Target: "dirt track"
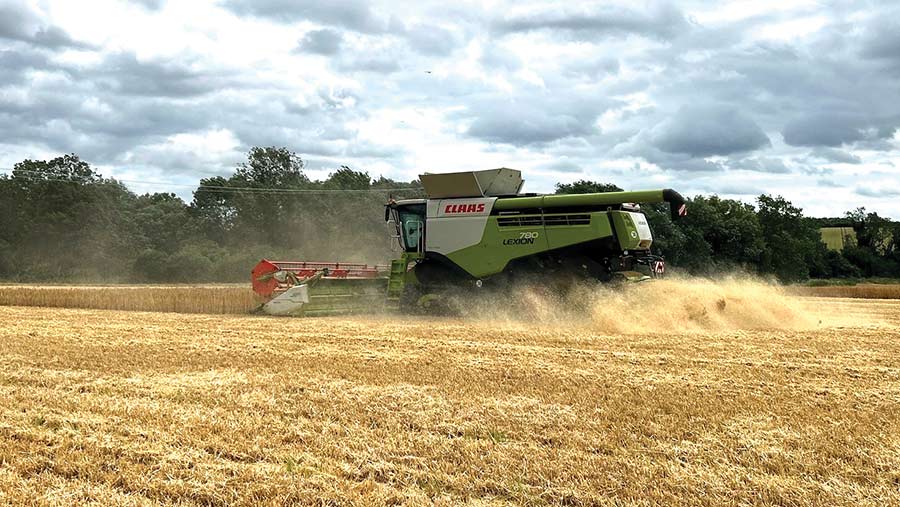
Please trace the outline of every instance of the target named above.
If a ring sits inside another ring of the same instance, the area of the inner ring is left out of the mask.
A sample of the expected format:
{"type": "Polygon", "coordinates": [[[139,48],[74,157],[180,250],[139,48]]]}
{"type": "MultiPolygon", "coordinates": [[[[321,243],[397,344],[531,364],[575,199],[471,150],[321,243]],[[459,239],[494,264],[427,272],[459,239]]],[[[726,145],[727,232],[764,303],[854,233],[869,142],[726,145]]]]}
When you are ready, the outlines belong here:
{"type": "Polygon", "coordinates": [[[805,298],[798,304],[817,316],[808,329],[722,329],[611,334],[591,325],[412,319],[292,319],[12,307],[0,308],[0,505],[235,505],[435,503],[443,504],[694,505],[898,505],[900,494],[900,301],[805,298]]]}

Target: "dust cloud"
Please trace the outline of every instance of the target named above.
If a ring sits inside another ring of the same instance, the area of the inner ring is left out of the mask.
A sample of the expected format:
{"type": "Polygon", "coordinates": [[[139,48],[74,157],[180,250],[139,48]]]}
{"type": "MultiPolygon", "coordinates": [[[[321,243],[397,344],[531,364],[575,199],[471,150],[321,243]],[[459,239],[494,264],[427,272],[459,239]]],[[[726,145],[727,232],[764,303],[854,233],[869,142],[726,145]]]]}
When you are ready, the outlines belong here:
{"type": "Polygon", "coordinates": [[[813,329],[822,326],[822,316],[807,301],[787,293],[782,286],[747,277],[731,276],[715,280],[686,277],[676,277],[618,286],[595,284],[581,284],[562,297],[536,287],[520,288],[515,298],[497,298],[489,304],[465,312],[468,317],[514,321],[535,321],[561,326],[589,327],[599,332],[621,334],[665,332],[742,330],[759,329],[813,329]]]}

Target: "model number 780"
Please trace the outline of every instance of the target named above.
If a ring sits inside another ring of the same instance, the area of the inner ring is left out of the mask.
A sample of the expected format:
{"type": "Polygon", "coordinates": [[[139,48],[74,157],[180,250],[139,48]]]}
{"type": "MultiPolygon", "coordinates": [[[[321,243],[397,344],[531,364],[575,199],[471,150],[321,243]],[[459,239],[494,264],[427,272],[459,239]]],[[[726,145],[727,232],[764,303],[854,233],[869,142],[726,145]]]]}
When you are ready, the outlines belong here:
{"type": "Polygon", "coordinates": [[[539,233],[537,232],[523,232],[519,233],[519,238],[522,239],[535,239],[539,237],[539,233]]]}

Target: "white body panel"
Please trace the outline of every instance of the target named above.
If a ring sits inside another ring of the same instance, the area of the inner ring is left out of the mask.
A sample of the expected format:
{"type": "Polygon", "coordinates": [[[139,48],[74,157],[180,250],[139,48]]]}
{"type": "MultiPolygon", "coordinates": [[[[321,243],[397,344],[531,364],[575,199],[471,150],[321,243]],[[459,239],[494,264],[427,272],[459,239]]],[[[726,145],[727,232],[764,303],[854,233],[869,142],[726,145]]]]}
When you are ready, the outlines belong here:
{"type": "Polygon", "coordinates": [[[432,199],[427,201],[426,230],[426,250],[444,255],[478,244],[482,238],[496,197],[488,198],[432,199]]]}
{"type": "Polygon", "coordinates": [[[262,308],[264,312],[273,315],[287,315],[298,312],[302,306],[309,302],[308,286],[304,284],[289,287],[285,292],[265,304],[262,308]]]}
{"type": "Polygon", "coordinates": [[[640,241],[640,248],[645,249],[650,248],[652,241],[652,235],[651,230],[645,215],[639,212],[628,212],[637,230],[640,241]]]}

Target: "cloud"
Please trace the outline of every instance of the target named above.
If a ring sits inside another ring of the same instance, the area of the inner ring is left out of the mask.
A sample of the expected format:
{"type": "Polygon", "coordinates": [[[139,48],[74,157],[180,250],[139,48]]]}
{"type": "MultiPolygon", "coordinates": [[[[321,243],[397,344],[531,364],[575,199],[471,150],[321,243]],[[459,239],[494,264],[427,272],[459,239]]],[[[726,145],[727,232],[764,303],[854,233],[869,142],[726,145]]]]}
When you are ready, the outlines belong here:
{"type": "Polygon", "coordinates": [[[321,55],[333,55],[339,52],[344,38],[340,32],[332,29],[321,29],[319,30],[311,30],[302,38],[298,46],[298,50],[321,55]]]}
{"type": "Polygon", "coordinates": [[[351,72],[369,72],[379,74],[390,74],[400,70],[399,57],[388,53],[382,53],[380,54],[367,54],[354,56],[340,61],[337,66],[339,70],[351,72]]]}
{"type": "Polygon", "coordinates": [[[411,49],[423,54],[433,56],[447,56],[460,45],[460,41],[454,32],[447,30],[435,25],[417,24],[405,28],[403,33],[411,49]]]}
{"type": "Polygon", "coordinates": [[[896,18],[900,14],[900,10],[897,10],[887,15],[878,16],[870,25],[866,27],[866,32],[860,52],[863,57],[876,59],[893,60],[900,62],[900,23],[896,18]]]}
{"type": "Polygon", "coordinates": [[[551,142],[568,138],[590,136],[600,132],[595,123],[596,117],[605,107],[600,101],[580,102],[578,97],[564,98],[548,98],[543,102],[539,102],[533,97],[526,96],[516,100],[508,100],[500,102],[489,101],[480,103],[468,112],[475,117],[466,131],[468,136],[492,143],[504,143],[520,146],[524,146],[551,142]]]}
{"type": "Polygon", "coordinates": [[[147,9],[153,11],[157,11],[162,9],[166,5],[167,0],[128,0],[142,6],[147,9]]]}
{"type": "Polygon", "coordinates": [[[546,166],[546,169],[556,172],[565,173],[580,173],[584,171],[581,166],[574,162],[565,158],[554,162],[546,166]]]}
{"type": "Polygon", "coordinates": [[[494,72],[499,71],[505,71],[509,72],[518,70],[523,64],[522,58],[514,52],[508,49],[501,44],[492,42],[483,46],[480,61],[481,65],[486,69],[489,69],[494,72]]]}
{"type": "Polygon", "coordinates": [[[824,112],[815,112],[793,119],[786,124],[782,133],[786,143],[793,146],[828,147],[835,147],[852,144],[858,142],[869,142],[890,139],[900,124],[900,118],[884,118],[874,115],[858,113],[824,112]]]}
{"type": "Polygon", "coordinates": [[[547,142],[568,137],[590,134],[596,132],[592,126],[586,125],[574,116],[548,114],[535,109],[518,110],[510,107],[506,107],[479,118],[474,121],[467,131],[468,135],[490,142],[505,143],[517,145],[524,145],[547,142]]]}
{"type": "Polygon", "coordinates": [[[19,84],[26,82],[28,72],[35,70],[40,70],[49,68],[49,62],[47,57],[40,51],[26,49],[24,50],[0,50],[0,86],[4,85],[19,84]]]}
{"type": "Polygon", "coordinates": [[[188,61],[148,60],[141,60],[133,53],[114,53],[104,58],[97,66],[77,67],[69,68],[82,79],[95,82],[101,89],[106,89],[119,94],[155,97],[193,97],[203,95],[235,84],[237,80],[231,78],[224,72],[213,71],[188,61]]]}
{"type": "Polygon", "coordinates": [[[713,193],[728,195],[747,196],[758,196],[767,192],[753,186],[739,185],[726,184],[724,185],[709,189],[713,193]]]}
{"type": "Polygon", "coordinates": [[[608,56],[598,56],[590,59],[578,60],[566,66],[564,71],[566,76],[591,80],[598,80],[609,76],[613,76],[619,73],[621,68],[620,62],[617,58],[608,56]]]}
{"type": "Polygon", "coordinates": [[[670,39],[690,29],[690,24],[680,10],[669,4],[658,5],[642,10],[605,5],[588,8],[570,6],[560,7],[557,3],[546,8],[524,14],[514,14],[496,21],[493,26],[498,33],[504,34],[543,31],[559,34],[580,40],[592,40],[620,35],[633,34],[662,39],[670,39]]]}
{"type": "Polygon", "coordinates": [[[338,0],[323,2],[315,0],[226,0],[220,5],[240,16],[251,16],[286,23],[301,21],[310,21],[327,25],[341,27],[363,33],[371,33],[383,31],[388,27],[373,14],[369,3],[363,0],[338,0]]]}
{"type": "Polygon", "coordinates": [[[830,179],[820,178],[815,181],[818,186],[830,188],[841,188],[844,186],[830,179]]]}
{"type": "Polygon", "coordinates": [[[900,190],[893,188],[884,188],[874,189],[867,187],[857,186],[854,192],[862,196],[874,198],[895,198],[900,196],[900,190]]]}
{"type": "Polygon", "coordinates": [[[57,26],[42,24],[39,16],[23,5],[9,4],[4,5],[0,4],[0,39],[10,39],[46,48],[62,48],[66,47],[83,48],[89,48],[89,45],[74,40],[63,30],[57,26]]]}
{"type": "Polygon", "coordinates": [[[652,129],[651,138],[654,145],[661,150],[668,153],[681,153],[696,157],[705,157],[717,155],[727,155],[754,150],[770,146],[770,140],[752,119],[734,107],[718,106],[684,106],[674,115],[652,129]]]}
{"type": "Polygon", "coordinates": [[[32,38],[32,33],[28,30],[27,26],[33,22],[33,14],[21,6],[10,3],[4,5],[0,5],[0,37],[14,40],[27,41],[32,38]]]}
{"type": "Polygon", "coordinates": [[[859,164],[862,162],[860,157],[846,151],[830,148],[820,147],[810,151],[810,157],[836,163],[859,164]]]}
{"type": "Polygon", "coordinates": [[[728,164],[731,169],[743,170],[775,174],[786,174],[792,172],[781,159],[772,157],[752,157],[738,160],[728,164]]]}
{"type": "Polygon", "coordinates": [[[812,113],[792,120],[786,124],[782,133],[785,143],[794,146],[829,146],[833,147],[854,142],[864,138],[863,129],[865,118],[859,114],[812,113]]]}

